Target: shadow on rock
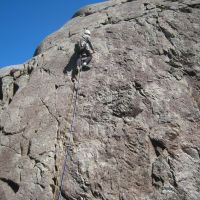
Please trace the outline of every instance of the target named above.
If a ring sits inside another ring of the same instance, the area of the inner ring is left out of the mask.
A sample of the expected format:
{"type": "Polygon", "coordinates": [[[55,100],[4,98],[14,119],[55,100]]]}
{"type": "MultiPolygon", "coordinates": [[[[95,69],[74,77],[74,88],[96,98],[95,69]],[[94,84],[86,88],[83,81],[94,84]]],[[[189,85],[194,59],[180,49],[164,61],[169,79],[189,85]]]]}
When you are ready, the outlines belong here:
{"type": "Polygon", "coordinates": [[[76,76],[78,72],[77,68],[77,64],[76,63],[78,58],[78,54],[76,53],[74,53],[71,57],[69,62],[66,66],[63,71],[63,73],[67,75],[68,74],[71,72],[71,77],[72,79],[76,76]]]}

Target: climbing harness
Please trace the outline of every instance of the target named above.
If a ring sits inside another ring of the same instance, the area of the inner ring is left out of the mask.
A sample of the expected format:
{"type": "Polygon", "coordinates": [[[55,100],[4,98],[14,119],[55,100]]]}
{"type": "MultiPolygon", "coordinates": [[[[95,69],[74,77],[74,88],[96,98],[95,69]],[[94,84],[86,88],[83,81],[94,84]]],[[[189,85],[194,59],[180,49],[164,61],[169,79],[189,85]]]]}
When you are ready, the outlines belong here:
{"type": "MultiPolygon", "coordinates": [[[[77,104],[78,94],[80,79],[81,71],[82,67],[81,66],[80,71],[78,75],[77,86],[76,88],[76,83],[74,83],[73,95],[72,100],[73,102],[74,96],[74,91],[75,93],[75,98],[73,106],[73,115],[71,124],[69,132],[71,134],[73,133],[75,121],[77,109],[77,104]]],[[[57,200],[61,200],[61,193],[63,189],[63,184],[64,178],[67,168],[67,153],[68,148],[66,147],[63,168],[61,176],[61,182],[59,192],[57,198],[57,200]]]]}

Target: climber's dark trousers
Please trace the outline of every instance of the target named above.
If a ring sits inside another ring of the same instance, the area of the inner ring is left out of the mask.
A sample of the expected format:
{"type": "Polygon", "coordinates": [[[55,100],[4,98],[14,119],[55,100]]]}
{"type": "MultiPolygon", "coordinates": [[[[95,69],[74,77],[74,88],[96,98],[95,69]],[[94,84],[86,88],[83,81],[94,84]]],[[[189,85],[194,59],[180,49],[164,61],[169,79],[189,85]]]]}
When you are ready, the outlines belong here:
{"type": "Polygon", "coordinates": [[[80,67],[82,63],[82,58],[85,53],[86,55],[86,59],[84,61],[85,63],[86,61],[87,65],[91,62],[92,58],[92,54],[89,52],[91,51],[85,50],[79,57],[77,61],[77,66],[80,67]]]}
{"type": "Polygon", "coordinates": [[[86,60],[84,62],[88,63],[87,64],[87,65],[91,62],[92,58],[92,53],[91,55],[90,51],[85,51],[85,52],[87,56],[86,60]]]}

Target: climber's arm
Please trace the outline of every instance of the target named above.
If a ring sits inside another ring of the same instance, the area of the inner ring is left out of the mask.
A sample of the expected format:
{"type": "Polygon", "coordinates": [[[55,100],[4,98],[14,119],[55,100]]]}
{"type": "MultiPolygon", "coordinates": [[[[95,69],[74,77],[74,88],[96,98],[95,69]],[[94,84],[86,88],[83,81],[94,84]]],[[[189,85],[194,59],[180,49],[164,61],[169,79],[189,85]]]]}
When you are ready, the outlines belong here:
{"type": "Polygon", "coordinates": [[[90,39],[88,39],[88,43],[94,54],[95,51],[94,48],[90,39]]]}

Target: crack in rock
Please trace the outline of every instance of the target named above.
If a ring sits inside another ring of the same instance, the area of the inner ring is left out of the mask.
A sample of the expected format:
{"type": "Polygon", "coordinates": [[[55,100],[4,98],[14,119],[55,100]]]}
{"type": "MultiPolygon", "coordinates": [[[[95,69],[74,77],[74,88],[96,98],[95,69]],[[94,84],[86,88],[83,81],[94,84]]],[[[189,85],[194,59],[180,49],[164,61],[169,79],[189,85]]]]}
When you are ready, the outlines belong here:
{"type": "Polygon", "coordinates": [[[17,193],[20,187],[20,185],[12,180],[10,179],[8,179],[0,177],[0,181],[4,182],[5,183],[11,188],[14,193],[17,193]]]}

